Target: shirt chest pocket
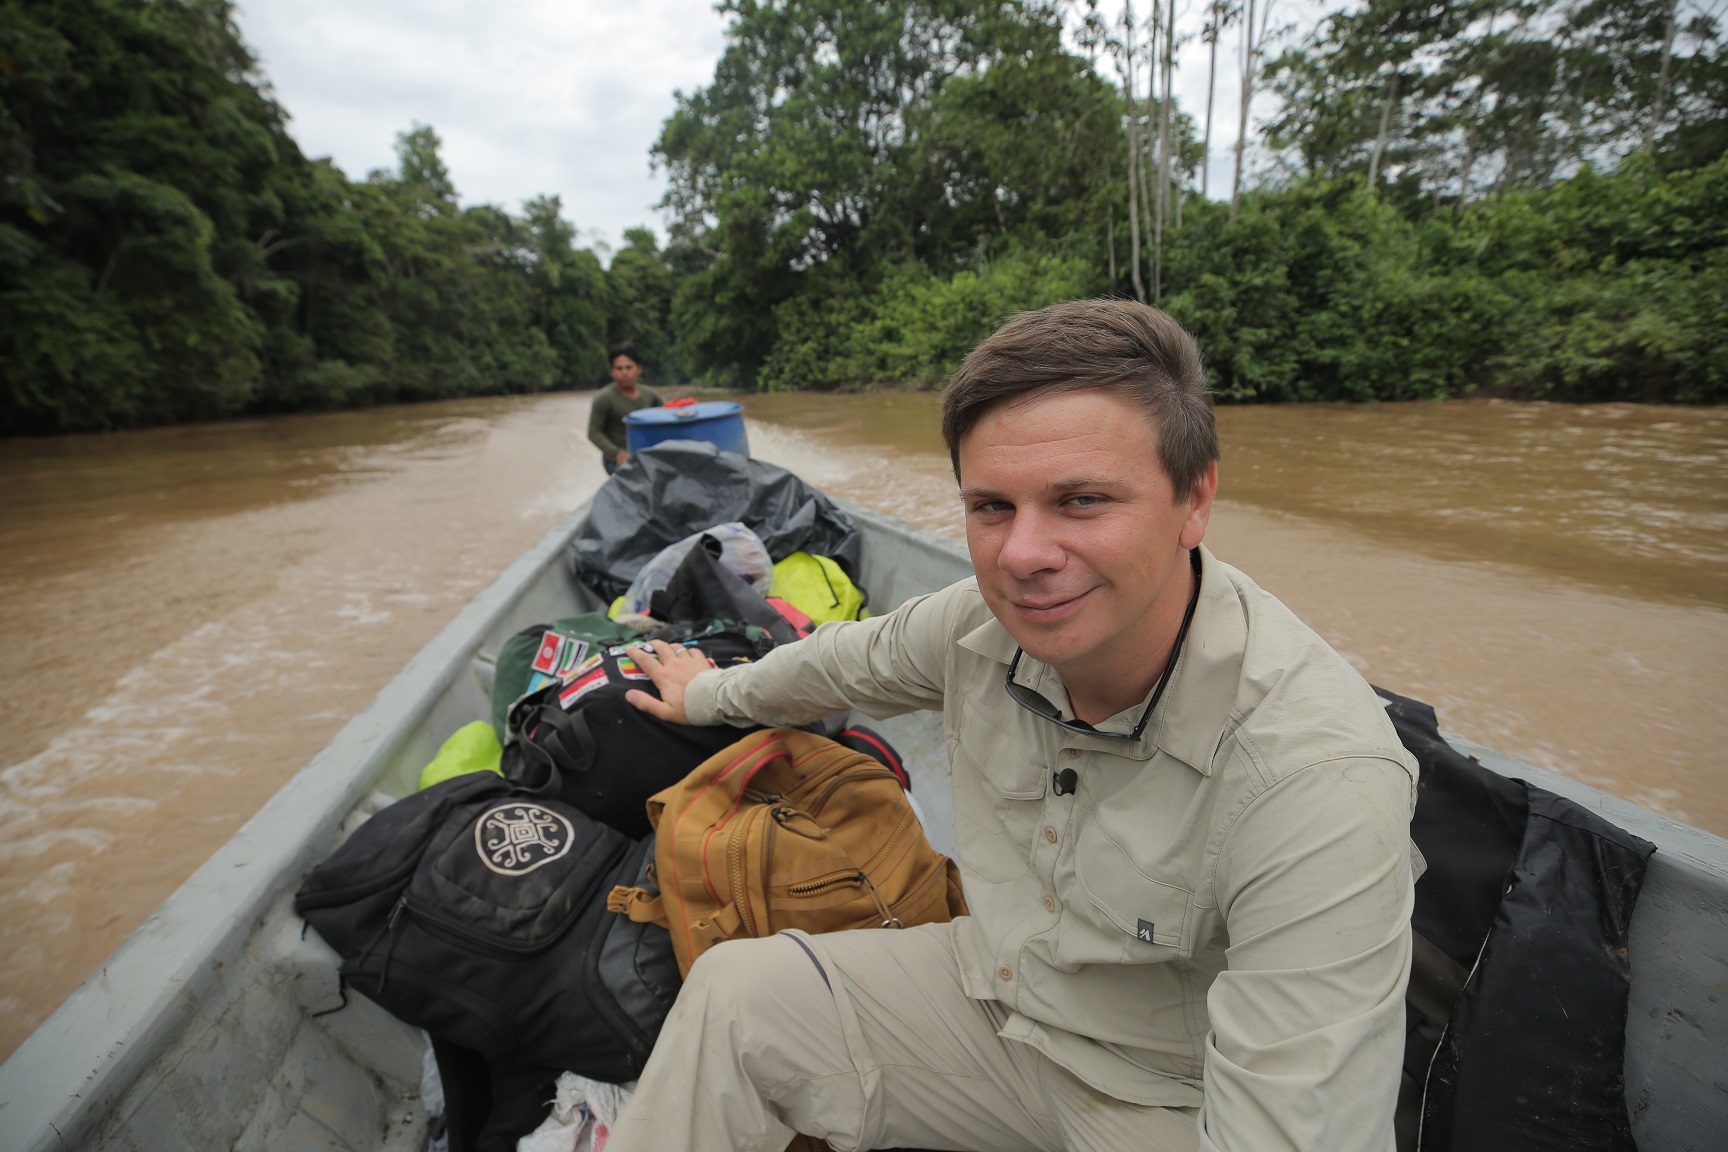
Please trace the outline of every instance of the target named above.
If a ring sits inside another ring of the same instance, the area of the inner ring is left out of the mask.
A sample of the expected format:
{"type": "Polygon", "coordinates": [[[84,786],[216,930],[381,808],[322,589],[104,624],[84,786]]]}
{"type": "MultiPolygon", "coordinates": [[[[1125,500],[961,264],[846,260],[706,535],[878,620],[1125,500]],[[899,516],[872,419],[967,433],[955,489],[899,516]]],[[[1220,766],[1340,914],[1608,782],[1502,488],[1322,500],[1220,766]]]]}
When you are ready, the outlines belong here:
{"type": "Polygon", "coordinates": [[[978,775],[985,792],[998,800],[1042,801],[1051,775],[1040,743],[1044,734],[1034,726],[1045,722],[1013,706],[1004,694],[997,710],[990,710],[968,694],[962,697],[960,722],[950,742],[951,761],[961,762],[978,775]]]}
{"type": "Polygon", "coordinates": [[[1193,955],[1194,912],[1192,895],[1185,888],[1149,877],[1116,842],[1094,825],[1081,830],[1074,854],[1075,890],[1066,904],[1071,924],[1064,927],[1058,948],[1068,963],[1158,963],[1193,955]]]}

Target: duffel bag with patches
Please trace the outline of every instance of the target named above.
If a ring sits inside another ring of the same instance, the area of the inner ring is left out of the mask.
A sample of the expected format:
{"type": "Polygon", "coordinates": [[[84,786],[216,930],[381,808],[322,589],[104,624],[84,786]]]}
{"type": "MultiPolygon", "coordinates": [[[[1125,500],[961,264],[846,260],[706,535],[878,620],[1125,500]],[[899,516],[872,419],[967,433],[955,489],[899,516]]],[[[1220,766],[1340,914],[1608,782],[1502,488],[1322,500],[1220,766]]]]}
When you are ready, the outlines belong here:
{"type": "Polygon", "coordinates": [[[461,777],[403,799],[371,819],[310,874],[296,896],[296,910],[342,956],[341,979],[404,1021],[500,1064],[568,1070],[596,1079],[619,1082],[638,1076],[676,991],[678,975],[667,937],[606,910],[607,895],[616,884],[644,884],[653,850],[553,799],[524,797],[490,772],[461,777]]]}
{"type": "Polygon", "coordinates": [[[538,690],[587,660],[595,651],[636,638],[635,630],[606,618],[605,614],[591,613],[530,626],[507,638],[499,650],[494,667],[492,722],[500,742],[507,737],[507,715],[509,707],[526,694],[538,690]]]}
{"type": "MultiPolygon", "coordinates": [[[[658,697],[658,690],[627,652],[627,644],[598,649],[558,679],[518,701],[509,711],[509,734],[501,770],[524,793],[562,801],[635,839],[651,834],[646,811],[647,798],[676,783],[718,751],[734,743],[747,730],[728,726],[699,727],[671,724],[642,712],[624,698],[633,688],[658,697]]],[[[701,625],[663,629],[653,637],[701,651],[718,668],[756,660],[773,646],[772,638],[755,626],[716,621],[701,625]]]]}

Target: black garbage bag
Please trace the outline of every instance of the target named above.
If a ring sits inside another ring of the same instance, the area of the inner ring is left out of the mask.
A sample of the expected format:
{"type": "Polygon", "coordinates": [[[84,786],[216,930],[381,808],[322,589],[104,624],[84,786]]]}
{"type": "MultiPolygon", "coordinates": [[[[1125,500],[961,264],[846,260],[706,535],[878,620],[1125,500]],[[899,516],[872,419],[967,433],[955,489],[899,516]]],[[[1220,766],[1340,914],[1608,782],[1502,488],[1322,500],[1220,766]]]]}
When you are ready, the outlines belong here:
{"type": "Polygon", "coordinates": [[[1520,1152],[1535,1149],[1635,1152],[1624,1083],[1624,1034],[1630,986],[1630,921],[1653,846],[1573,802],[1526,782],[1498,775],[1452,748],[1440,733],[1432,707],[1376,687],[1402,743],[1418,760],[1421,776],[1411,832],[1429,867],[1415,886],[1412,971],[1406,997],[1406,1051],[1396,1124],[1399,1152],[1520,1152]]]}
{"type": "Polygon", "coordinates": [[[608,600],[624,593],[640,569],[662,549],[701,530],[722,523],[740,521],[759,536],[776,563],[797,550],[832,557],[855,583],[860,579],[861,535],[855,522],[822,493],[783,468],[719,450],[709,443],[675,440],[640,451],[597,492],[588,519],[572,543],[572,568],[577,578],[608,600]]]}

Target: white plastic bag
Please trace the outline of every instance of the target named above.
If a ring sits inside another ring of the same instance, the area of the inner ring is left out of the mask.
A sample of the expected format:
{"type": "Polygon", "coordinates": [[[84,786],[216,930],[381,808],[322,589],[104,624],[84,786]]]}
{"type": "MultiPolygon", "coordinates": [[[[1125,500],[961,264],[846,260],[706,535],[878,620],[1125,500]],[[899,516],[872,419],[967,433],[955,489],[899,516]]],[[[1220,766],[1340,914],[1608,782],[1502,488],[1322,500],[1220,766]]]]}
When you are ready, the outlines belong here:
{"type": "Polygon", "coordinates": [[[517,1152],[603,1152],[610,1132],[630,1097],[635,1084],[620,1085],[598,1082],[565,1071],[556,1082],[556,1096],[551,1114],[538,1129],[518,1141],[517,1152]]]}
{"type": "Polygon", "coordinates": [[[705,535],[713,537],[721,546],[720,563],[742,578],[755,589],[765,595],[773,580],[773,563],[763,542],[741,522],[730,522],[705,529],[664,548],[641,569],[625,594],[616,616],[647,615],[652,593],[665,589],[690,549],[705,535]]]}

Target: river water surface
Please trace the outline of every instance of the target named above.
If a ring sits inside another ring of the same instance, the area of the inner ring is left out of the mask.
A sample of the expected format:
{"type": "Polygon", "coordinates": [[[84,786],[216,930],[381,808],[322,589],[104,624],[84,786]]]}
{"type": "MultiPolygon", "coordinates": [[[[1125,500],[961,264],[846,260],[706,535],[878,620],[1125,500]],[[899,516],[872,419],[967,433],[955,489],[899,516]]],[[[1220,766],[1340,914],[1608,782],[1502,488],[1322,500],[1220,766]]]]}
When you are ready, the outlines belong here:
{"type": "MultiPolygon", "coordinates": [[[[102,959],[296,770],[466,602],[604,478],[584,438],[586,395],[486,399],[53,440],[0,442],[0,1057],[12,1050],[102,959]]],[[[1220,409],[1224,478],[1208,544],[1287,602],[1373,681],[1434,703],[1445,727],[1715,831],[1728,834],[1728,786],[1720,767],[1728,726],[1719,686],[1728,680],[1728,411],[1618,407],[1481,403],[1220,409]]],[[[838,494],[956,537],[962,523],[929,394],[746,397],[753,450],[838,494]]]]}

